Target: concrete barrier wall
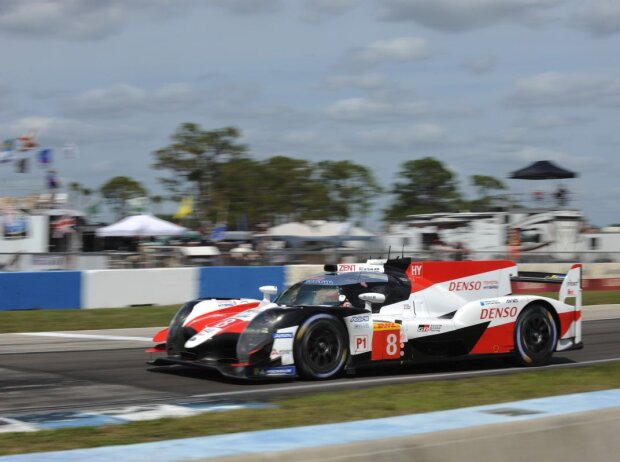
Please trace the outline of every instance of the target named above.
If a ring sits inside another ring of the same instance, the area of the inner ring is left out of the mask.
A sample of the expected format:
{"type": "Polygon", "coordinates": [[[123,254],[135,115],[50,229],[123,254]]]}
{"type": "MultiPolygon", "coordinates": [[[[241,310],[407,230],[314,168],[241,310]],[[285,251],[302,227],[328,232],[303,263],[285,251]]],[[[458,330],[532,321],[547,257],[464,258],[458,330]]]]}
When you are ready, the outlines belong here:
{"type": "MultiPolygon", "coordinates": [[[[0,272],[0,310],[119,307],[135,305],[156,305],[175,304],[201,297],[236,297],[261,298],[258,288],[262,285],[276,285],[281,290],[308,276],[322,271],[322,265],[295,265],[291,266],[253,267],[213,267],[191,268],[134,269],[71,271],[0,272]]],[[[603,263],[584,265],[583,290],[620,290],[620,265],[603,263]]],[[[525,271],[567,272],[571,264],[521,264],[518,269],[525,271]]],[[[559,286],[533,283],[520,283],[517,292],[531,292],[544,290],[559,291],[559,286]]]]}
{"type": "Polygon", "coordinates": [[[200,268],[163,268],[159,269],[98,270],[84,271],[83,276],[82,308],[119,307],[138,305],[164,305],[181,303],[196,298],[198,291],[198,278],[200,268]]]}
{"type": "Polygon", "coordinates": [[[36,272],[0,273],[0,311],[32,309],[47,309],[80,308],[80,298],[82,281],[80,271],[59,271],[57,272],[36,272]]]}
{"type": "Polygon", "coordinates": [[[285,272],[286,268],[281,266],[274,266],[272,267],[204,267],[200,268],[198,297],[203,298],[207,297],[211,298],[226,297],[261,298],[262,296],[258,288],[265,285],[276,285],[280,291],[284,288],[285,282],[285,272]]]}

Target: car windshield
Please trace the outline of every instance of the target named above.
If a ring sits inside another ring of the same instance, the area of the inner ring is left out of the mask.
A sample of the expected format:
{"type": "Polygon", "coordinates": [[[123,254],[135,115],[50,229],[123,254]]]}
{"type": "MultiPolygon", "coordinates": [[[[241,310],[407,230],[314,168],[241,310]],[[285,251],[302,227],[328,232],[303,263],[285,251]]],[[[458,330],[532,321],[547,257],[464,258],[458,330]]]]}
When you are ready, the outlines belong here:
{"type": "Polygon", "coordinates": [[[383,273],[367,273],[353,272],[340,274],[323,274],[314,276],[294,285],[280,295],[275,301],[278,305],[292,306],[311,305],[334,306],[347,306],[364,307],[364,302],[358,298],[361,293],[376,292],[385,293],[388,283],[388,277],[383,273]]]}

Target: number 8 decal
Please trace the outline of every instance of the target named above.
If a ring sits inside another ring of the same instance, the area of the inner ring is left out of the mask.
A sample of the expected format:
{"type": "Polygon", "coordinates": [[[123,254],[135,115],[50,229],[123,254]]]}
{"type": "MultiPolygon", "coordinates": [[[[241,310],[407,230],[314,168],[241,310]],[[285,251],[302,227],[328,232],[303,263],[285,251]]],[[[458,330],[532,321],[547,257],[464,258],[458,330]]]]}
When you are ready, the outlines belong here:
{"type": "Polygon", "coordinates": [[[398,347],[397,341],[398,341],[397,335],[393,333],[392,333],[387,336],[386,341],[386,352],[388,356],[393,356],[396,354],[398,347]]]}

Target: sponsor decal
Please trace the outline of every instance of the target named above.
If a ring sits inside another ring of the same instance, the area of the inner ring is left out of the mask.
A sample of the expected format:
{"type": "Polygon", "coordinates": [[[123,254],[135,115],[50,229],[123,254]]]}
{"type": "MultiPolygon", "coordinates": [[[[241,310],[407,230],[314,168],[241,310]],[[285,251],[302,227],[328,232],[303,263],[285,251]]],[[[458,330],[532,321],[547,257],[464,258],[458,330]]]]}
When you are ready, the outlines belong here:
{"type": "Polygon", "coordinates": [[[368,350],[368,336],[366,335],[359,335],[354,337],[354,352],[363,352],[368,350]]]}
{"type": "Polygon", "coordinates": [[[293,333],[287,332],[277,332],[272,335],[273,339],[288,339],[293,338],[293,333]]]}
{"type": "Polygon", "coordinates": [[[471,291],[480,290],[482,286],[482,281],[461,281],[459,282],[450,282],[448,291],[471,291]]]}
{"type": "Polygon", "coordinates": [[[306,284],[317,285],[333,285],[334,283],[334,281],[325,279],[311,279],[305,281],[306,284]]]}
{"type": "Polygon", "coordinates": [[[501,304],[500,303],[499,301],[495,300],[484,300],[480,301],[480,306],[497,305],[501,304]]]}
{"type": "Polygon", "coordinates": [[[507,299],[506,302],[508,304],[515,304],[519,302],[518,299],[507,299]]]}
{"type": "Polygon", "coordinates": [[[224,320],[223,320],[213,325],[215,326],[212,327],[220,328],[224,328],[236,322],[238,320],[234,318],[229,318],[224,320]]]}
{"type": "Polygon", "coordinates": [[[292,352],[292,350],[279,350],[275,348],[273,348],[270,354],[270,360],[274,360],[286,355],[290,355],[292,352]]]}
{"type": "Polygon", "coordinates": [[[482,308],[481,310],[480,319],[512,318],[517,316],[517,307],[513,307],[493,308],[482,308]]]}
{"type": "Polygon", "coordinates": [[[244,312],[240,313],[235,316],[236,319],[244,321],[249,320],[253,318],[258,314],[259,310],[257,309],[251,309],[244,312]]]}
{"type": "Polygon", "coordinates": [[[568,288],[569,287],[573,287],[578,286],[578,281],[570,281],[570,279],[567,283],[568,288]]]}
{"type": "Polygon", "coordinates": [[[441,331],[441,325],[422,324],[418,326],[418,332],[437,332],[441,331]]]}
{"type": "Polygon", "coordinates": [[[356,316],[353,316],[349,318],[350,322],[354,323],[363,322],[368,322],[370,319],[371,318],[367,315],[360,315],[356,316]]]}
{"type": "Polygon", "coordinates": [[[482,288],[485,289],[498,289],[499,287],[499,282],[496,280],[490,280],[488,281],[483,281],[482,284],[482,288]]]}
{"type": "Polygon", "coordinates": [[[422,272],[423,266],[421,265],[411,265],[411,271],[410,269],[411,275],[411,276],[418,277],[422,276],[422,272]]]}
{"type": "Polygon", "coordinates": [[[373,331],[379,331],[396,330],[400,330],[400,324],[389,322],[375,322],[373,325],[373,331]]]}
{"type": "Polygon", "coordinates": [[[209,335],[213,335],[221,330],[221,328],[215,327],[207,327],[195,335],[194,338],[203,337],[201,336],[209,335]]]}
{"type": "Polygon", "coordinates": [[[295,366],[282,366],[278,367],[273,367],[265,368],[261,369],[261,374],[268,376],[291,376],[295,375],[296,371],[295,366]]]}

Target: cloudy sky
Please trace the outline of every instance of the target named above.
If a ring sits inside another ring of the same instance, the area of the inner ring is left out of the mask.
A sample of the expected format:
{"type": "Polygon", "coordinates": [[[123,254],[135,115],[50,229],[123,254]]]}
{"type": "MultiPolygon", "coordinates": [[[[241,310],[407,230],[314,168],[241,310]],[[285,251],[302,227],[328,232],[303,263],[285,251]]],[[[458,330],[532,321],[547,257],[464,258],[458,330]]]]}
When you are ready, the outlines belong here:
{"type": "MultiPolygon", "coordinates": [[[[616,0],[113,0],[0,0],[0,139],[16,137],[36,128],[42,145],[59,150],[66,141],[78,144],[79,156],[70,160],[58,154],[54,163],[64,184],[75,180],[93,189],[115,175],[131,175],[155,193],[161,193],[151,153],[164,145],[181,122],[192,121],[209,130],[229,125],[239,126],[255,158],[283,155],[311,160],[348,159],[369,166],[383,185],[389,186],[403,161],[434,155],[457,174],[466,193],[473,194],[467,183],[469,175],[480,174],[506,178],[508,173],[537,160],[550,160],[579,173],[580,178],[563,183],[576,195],[571,205],[581,208],[592,223],[599,225],[620,222],[620,171],[617,154],[620,149],[620,3],[616,0]]],[[[37,189],[43,185],[43,172],[37,167],[27,174],[16,174],[12,165],[0,163],[0,195],[37,189]]],[[[512,191],[525,194],[539,188],[553,190],[559,184],[506,180],[512,191]]]]}

